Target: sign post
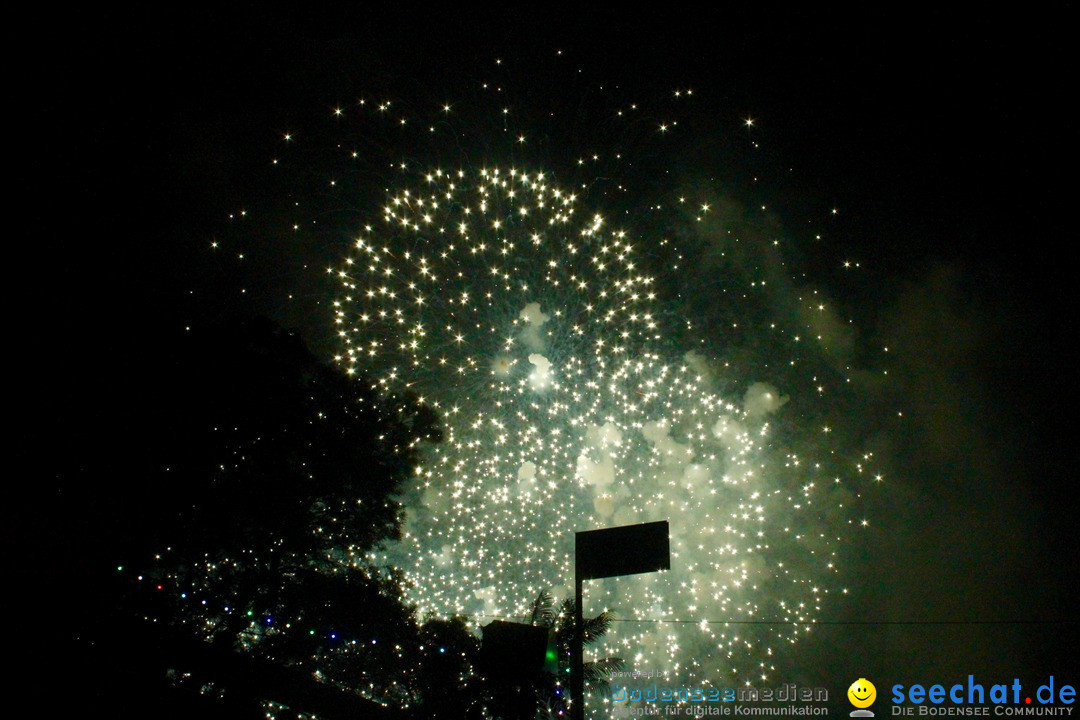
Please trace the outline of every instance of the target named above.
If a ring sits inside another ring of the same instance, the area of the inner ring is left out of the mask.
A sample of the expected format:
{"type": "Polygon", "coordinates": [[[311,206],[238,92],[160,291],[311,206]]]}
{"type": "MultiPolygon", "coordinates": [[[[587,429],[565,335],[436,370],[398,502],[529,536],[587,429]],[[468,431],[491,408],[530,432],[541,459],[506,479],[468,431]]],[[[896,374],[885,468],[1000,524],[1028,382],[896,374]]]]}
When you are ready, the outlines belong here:
{"type": "Polygon", "coordinates": [[[571,686],[571,720],[584,720],[583,632],[584,628],[582,600],[583,580],[652,572],[670,568],[669,521],[655,522],[580,532],[575,534],[575,608],[571,686]]]}

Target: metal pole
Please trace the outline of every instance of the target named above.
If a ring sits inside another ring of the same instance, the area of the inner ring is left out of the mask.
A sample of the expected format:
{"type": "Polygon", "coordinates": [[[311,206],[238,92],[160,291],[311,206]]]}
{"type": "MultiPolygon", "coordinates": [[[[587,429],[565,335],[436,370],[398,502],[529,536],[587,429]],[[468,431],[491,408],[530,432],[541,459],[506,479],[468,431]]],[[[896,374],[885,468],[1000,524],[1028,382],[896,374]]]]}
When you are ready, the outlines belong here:
{"type": "Polygon", "coordinates": [[[582,599],[583,583],[582,579],[575,569],[575,602],[574,633],[572,643],[571,689],[571,720],[584,720],[584,685],[583,662],[583,616],[582,599]]]}

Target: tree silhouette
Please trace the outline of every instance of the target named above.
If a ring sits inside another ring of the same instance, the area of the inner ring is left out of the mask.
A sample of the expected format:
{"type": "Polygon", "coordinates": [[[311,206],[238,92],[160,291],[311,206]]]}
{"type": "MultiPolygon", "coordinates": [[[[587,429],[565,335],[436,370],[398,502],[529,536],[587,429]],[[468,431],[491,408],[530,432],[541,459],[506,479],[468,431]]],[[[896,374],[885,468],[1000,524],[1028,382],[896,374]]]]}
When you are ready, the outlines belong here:
{"type": "MultiPolygon", "coordinates": [[[[412,396],[377,396],[366,382],[351,379],[317,361],[296,337],[266,321],[252,321],[204,333],[173,360],[173,381],[161,401],[176,411],[143,439],[142,458],[131,470],[156,486],[156,505],[145,537],[119,569],[128,590],[128,606],[147,621],[218,649],[279,667],[332,688],[393,707],[422,709],[427,717],[463,717],[480,701],[471,672],[477,642],[460,620],[433,621],[421,626],[402,598],[402,577],[394,570],[374,564],[371,554],[382,542],[400,537],[401,508],[397,498],[418,462],[422,445],[442,439],[436,415],[412,396]]],[[[186,651],[173,668],[175,686],[219,690],[235,699],[238,673],[208,670],[208,662],[186,651]]],[[[291,712],[264,702],[299,695],[255,684],[251,699],[285,718],[291,712]]]]}
{"type": "MultiPolygon", "coordinates": [[[[540,701],[540,716],[545,719],[567,717],[568,709],[573,641],[576,636],[575,621],[575,602],[573,598],[565,598],[556,612],[552,594],[546,590],[540,592],[532,604],[530,623],[549,628],[549,661],[545,667],[538,693],[540,701]]],[[[617,656],[593,661],[585,662],[583,667],[586,692],[599,692],[608,690],[611,673],[624,669],[625,661],[617,656]]],[[[605,610],[598,615],[583,619],[582,637],[585,645],[592,645],[605,635],[615,617],[610,611],[605,610]]]]}

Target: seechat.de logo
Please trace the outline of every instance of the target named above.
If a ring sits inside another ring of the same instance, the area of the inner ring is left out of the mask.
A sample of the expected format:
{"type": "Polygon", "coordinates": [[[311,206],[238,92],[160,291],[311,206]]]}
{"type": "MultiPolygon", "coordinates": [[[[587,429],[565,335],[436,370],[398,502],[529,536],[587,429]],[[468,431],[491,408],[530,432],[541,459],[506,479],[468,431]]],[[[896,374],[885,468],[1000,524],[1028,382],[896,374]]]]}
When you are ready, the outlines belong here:
{"type": "Polygon", "coordinates": [[[1011,684],[999,683],[987,686],[977,681],[974,675],[967,675],[967,682],[941,683],[918,683],[908,686],[897,684],[892,686],[892,716],[923,716],[960,715],[989,716],[1071,715],[1076,696],[1076,690],[1072,685],[1063,683],[1051,675],[1046,683],[1038,686],[1034,693],[1024,688],[1018,678],[1013,678],[1011,684]]]}

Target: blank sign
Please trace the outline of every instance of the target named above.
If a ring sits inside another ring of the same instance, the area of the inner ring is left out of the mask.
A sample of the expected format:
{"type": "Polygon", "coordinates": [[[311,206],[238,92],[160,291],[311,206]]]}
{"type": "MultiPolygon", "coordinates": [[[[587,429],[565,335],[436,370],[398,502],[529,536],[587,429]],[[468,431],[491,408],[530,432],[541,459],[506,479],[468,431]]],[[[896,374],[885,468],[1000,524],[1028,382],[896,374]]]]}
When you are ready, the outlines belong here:
{"type": "Polygon", "coordinates": [[[578,580],[593,579],[650,572],[670,568],[669,521],[658,521],[649,523],[630,525],[576,533],[575,544],[575,568],[578,580]]]}

